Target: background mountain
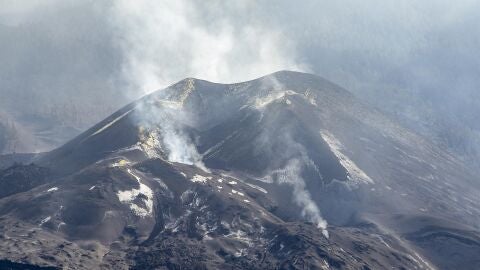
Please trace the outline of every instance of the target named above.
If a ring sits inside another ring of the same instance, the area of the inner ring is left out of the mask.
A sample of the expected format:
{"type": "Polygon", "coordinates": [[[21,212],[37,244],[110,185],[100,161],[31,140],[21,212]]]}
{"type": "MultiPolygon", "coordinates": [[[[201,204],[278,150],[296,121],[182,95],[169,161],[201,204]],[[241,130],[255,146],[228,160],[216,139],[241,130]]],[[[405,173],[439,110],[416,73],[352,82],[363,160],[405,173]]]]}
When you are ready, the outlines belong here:
{"type": "MultiPolygon", "coordinates": [[[[75,12],[62,15],[51,11],[49,15],[31,16],[26,24],[14,25],[4,23],[4,13],[0,11],[0,55],[3,60],[0,71],[0,153],[27,153],[48,151],[63,144],[107,116],[126,103],[126,96],[118,94],[114,80],[110,78],[119,62],[118,54],[111,50],[107,42],[95,42],[95,38],[108,39],[109,33],[99,30],[100,23],[96,21],[82,22],[81,15],[89,12],[75,12]],[[78,33],[86,33],[87,29],[92,36],[88,38],[78,33]],[[75,31],[70,31],[68,25],[76,24],[75,31]],[[52,19],[57,20],[55,28],[49,23],[52,19]],[[63,30],[56,28],[63,26],[63,30]],[[63,21],[68,20],[70,24],[63,21]]],[[[7,10],[8,3],[3,3],[2,7],[7,10]]],[[[19,15],[14,17],[21,19],[19,15]]]]}
{"type": "Polygon", "coordinates": [[[478,179],[462,162],[424,137],[405,128],[335,84],[311,74],[283,71],[254,80],[236,84],[220,84],[194,79],[186,79],[128,105],[64,145],[37,158],[34,165],[17,165],[1,171],[0,226],[3,230],[0,252],[10,264],[17,263],[44,266],[87,268],[165,268],[302,269],[307,268],[362,269],[396,268],[416,269],[478,269],[480,249],[478,179]]]}
{"type": "Polygon", "coordinates": [[[464,164],[477,171],[480,167],[479,161],[480,153],[480,128],[478,124],[477,117],[480,113],[478,103],[480,99],[479,93],[475,88],[469,91],[465,90],[456,90],[452,89],[448,90],[410,89],[406,88],[400,89],[386,87],[380,90],[371,90],[356,91],[355,95],[385,113],[391,118],[412,130],[428,138],[433,143],[445,149],[464,162],[464,164]],[[443,94],[436,94],[439,90],[443,94]]]}

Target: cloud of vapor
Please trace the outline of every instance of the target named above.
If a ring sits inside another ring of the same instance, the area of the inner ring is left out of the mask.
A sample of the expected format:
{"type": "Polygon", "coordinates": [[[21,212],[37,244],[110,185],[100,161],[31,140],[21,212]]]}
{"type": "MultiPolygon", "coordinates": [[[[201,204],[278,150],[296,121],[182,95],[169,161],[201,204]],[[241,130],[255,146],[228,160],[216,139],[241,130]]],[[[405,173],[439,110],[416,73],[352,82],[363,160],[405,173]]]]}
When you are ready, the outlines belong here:
{"type": "MultiPolygon", "coordinates": [[[[207,3],[199,1],[133,1],[120,0],[114,2],[108,9],[109,21],[114,30],[116,48],[122,52],[121,76],[126,85],[124,89],[130,97],[136,97],[144,95],[187,77],[194,77],[219,82],[243,81],[282,69],[306,70],[295,58],[296,53],[293,42],[286,38],[279,29],[262,24],[253,19],[246,19],[241,23],[230,13],[247,14],[256,7],[251,1],[228,5],[218,1],[207,3]]],[[[181,101],[170,108],[166,103],[161,106],[142,106],[138,114],[141,121],[154,124],[149,126],[153,128],[159,126],[157,135],[161,138],[161,146],[168,154],[168,160],[197,166],[206,170],[194,144],[185,130],[193,118],[192,114],[185,111],[181,101]]],[[[185,85],[179,92],[188,91],[189,86],[185,85]]]]}
{"type": "Polygon", "coordinates": [[[402,123],[465,158],[470,163],[478,163],[480,152],[480,128],[477,119],[480,114],[479,92],[480,55],[477,51],[480,44],[479,18],[475,12],[480,9],[480,2],[473,0],[461,0],[454,3],[446,0],[425,1],[405,0],[401,1],[389,0],[375,0],[357,1],[353,0],[325,1],[308,0],[296,5],[281,0],[274,3],[268,1],[259,3],[258,10],[264,11],[268,10],[271,15],[261,16],[262,22],[272,24],[282,29],[285,35],[295,40],[298,58],[308,64],[312,72],[338,83],[373,105],[388,113],[402,123]]]}
{"type": "MultiPolygon", "coordinates": [[[[183,123],[179,122],[178,111],[174,111],[175,114],[167,118],[160,118],[156,126],[160,126],[159,130],[160,139],[161,137],[164,148],[168,152],[168,161],[190,165],[194,165],[203,170],[208,172],[208,170],[203,163],[202,158],[197,149],[192,139],[184,130],[183,123]]],[[[163,113],[162,111],[158,111],[159,113],[163,113]]]]}
{"type": "Polygon", "coordinates": [[[253,2],[233,3],[228,7],[220,2],[188,1],[184,0],[176,1],[134,1],[120,0],[115,2],[109,10],[110,21],[116,30],[116,41],[124,56],[122,73],[133,95],[143,94],[153,91],[186,77],[196,77],[218,82],[230,82],[254,79],[260,75],[269,73],[282,69],[305,70],[304,66],[296,61],[294,44],[279,29],[260,24],[254,20],[249,20],[239,23],[236,17],[229,16],[227,9],[234,9],[239,14],[247,14],[255,8],[253,2]]]}
{"type": "Polygon", "coordinates": [[[323,235],[328,238],[329,236],[327,228],[327,222],[321,215],[320,209],[311,197],[311,195],[306,186],[305,180],[301,176],[303,169],[308,166],[315,166],[307,157],[303,156],[301,159],[293,158],[288,161],[284,168],[274,170],[266,177],[270,178],[280,184],[285,184],[290,185],[293,189],[293,202],[301,208],[301,215],[308,220],[316,224],[318,228],[322,230],[323,235]]]}
{"type": "Polygon", "coordinates": [[[97,1],[88,0],[84,1],[70,0],[20,1],[0,0],[0,58],[3,62],[0,66],[0,126],[7,128],[7,132],[15,135],[0,149],[0,153],[23,152],[43,152],[59,146],[119,108],[126,103],[119,87],[115,87],[117,62],[120,57],[119,51],[112,50],[111,30],[102,17],[104,5],[97,1]]]}
{"type": "Polygon", "coordinates": [[[209,171],[203,163],[202,158],[197,149],[189,130],[195,125],[196,117],[185,104],[185,99],[189,98],[189,94],[194,91],[195,85],[193,80],[189,79],[171,86],[165,89],[160,93],[148,96],[142,99],[136,104],[134,121],[140,125],[140,146],[145,153],[150,157],[158,157],[173,162],[181,163],[189,165],[194,165],[205,171],[209,171]],[[173,93],[173,97],[168,95],[173,93]]]}
{"type": "Polygon", "coordinates": [[[278,121],[284,121],[284,119],[278,119],[276,114],[274,115],[268,114],[270,106],[275,106],[282,102],[287,107],[288,95],[294,95],[294,91],[289,91],[287,87],[280,82],[276,76],[269,76],[262,79],[260,86],[255,91],[255,99],[250,101],[253,109],[257,110],[261,118],[261,126],[264,128],[258,137],[252,143],[259,152],[266,153],[265,157],[269,157],[264,171],[265,175],[259,179],[269,183],[275,183],[281,185],[287,185],[292,188],[291,192],[293,203],[300,208],[302,217],[311,222],[315,223],[325,237],[329,237],[327,228],[328,223],[322,216],[319,206],[314,198],[318,196],[315,189],[310,190],[307,181],[303,176],[308,172],[313,172],[319,182],[323,177],[316,164],[309,157],[304,145],[296,141],[294,133],[296,132],[295,127],[288,122],[278,126],[278,121]]]}
{"type": "Polygon", "coordinates": [[[205,167],[199,164],[203,164],[201,160],[201,156],[198,152],[195,146],[189,137],[184,134],[181,129],[175,129],[173,126],[168,128],[162,128],[162,135],[163,141],[167,149],[169,150],[168,159],[173,162],[177,162],[192,165],[200,165],[200,167],[205,167]]]}

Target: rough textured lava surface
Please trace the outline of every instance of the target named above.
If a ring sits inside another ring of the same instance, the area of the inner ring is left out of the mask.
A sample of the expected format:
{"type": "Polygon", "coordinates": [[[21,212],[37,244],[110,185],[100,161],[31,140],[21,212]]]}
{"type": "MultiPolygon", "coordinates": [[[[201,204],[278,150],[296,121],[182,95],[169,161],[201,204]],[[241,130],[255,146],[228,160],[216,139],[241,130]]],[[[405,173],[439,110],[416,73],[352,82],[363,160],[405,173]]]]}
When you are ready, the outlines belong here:
{"type": "Polygon", "coordinates": [[[297,72],[281,71],[255,80],[234,84],[220,84],[194,79],[186,79],[128,105],[58,149],[35,157],[30,165],[15,164],[0,169],[0,268],[13,269],[480,269],[480,180],[452,156],[358,100],[344,89],[317,76],[297,72]]]}

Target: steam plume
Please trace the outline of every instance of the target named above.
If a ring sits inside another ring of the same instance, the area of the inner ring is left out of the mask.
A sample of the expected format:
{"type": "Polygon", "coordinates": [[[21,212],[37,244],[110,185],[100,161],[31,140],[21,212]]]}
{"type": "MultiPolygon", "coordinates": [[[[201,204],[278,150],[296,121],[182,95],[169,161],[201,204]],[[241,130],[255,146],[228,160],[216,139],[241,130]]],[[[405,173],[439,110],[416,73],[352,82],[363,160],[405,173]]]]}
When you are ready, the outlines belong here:
{"type": "MultiPolygon", "coordinates": [[[[295,61],[295,51],[292,42],[285,38],[280,31],[254,22],[248,22],[241,25],[233,22],[231,17],[225,17],[224,7],[217,5],[208,5],[208,14],[202,11],[202,5],[198,5],[193,1],[148,1],[144,0],[136,1],[119,0],[115,2],[110,11],[112,19],[112,24],[118,27],[117,41],[124,54],[123,73],[132,91],[136,94],[139,88],[144,94],[165,86],[170,83],[188,77],[197,77],[219,82],[231,82],[252,79],[261,74],[266,74],[281,69],[289,69],[298,70],[303,68],[295,61]],[[209,14],[214,14],[213,22],[204,19],[209,14]]],[[[249,12],[250,4],[238,5],[239,12],[249,12]]]]}

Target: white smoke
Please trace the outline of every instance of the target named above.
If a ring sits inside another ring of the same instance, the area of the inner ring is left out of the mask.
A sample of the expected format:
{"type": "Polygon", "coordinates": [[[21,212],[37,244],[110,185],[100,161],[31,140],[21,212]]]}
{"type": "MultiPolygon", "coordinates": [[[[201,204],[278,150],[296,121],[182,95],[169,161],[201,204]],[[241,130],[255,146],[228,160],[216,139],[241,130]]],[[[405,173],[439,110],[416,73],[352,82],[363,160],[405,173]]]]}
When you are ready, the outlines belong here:
{"type": "Polygon", "coordinates": [[[182,163],[191,165],[201,163],[201,156],[191,141],[181,130],[177,129],[163,129],[163,141],[165,145],[169,151],[168,158],[170,161],[182,163]]]}
{"type": "Polygon", "coordinates": [[[162,121],[157,124],[160,127],[163,144],[166,149],[168,153],[168,159],[169,161],[181,163],[190,165],[194,165],[200,168],[205,171],[209,171],[203,163],[202,159],[202,155],[199,154],[197,149],[195,145],[189,136],[184,132],[182,127],[183,123],[180,122],[178,117],[173,116],[166,120],[162,121]]]}
{"type": "MultiPolygon", "coordinates": [[[[306,71],[308,69],[296,59],[295,45],[281,31],[259,20],[243,20],[255,6],[255,2],[246,1],[241,4],[229,3],[241,17],[230,16],[233,12],[224,12],[227,6],[220,2],[214,1],[209,3],[183,0],[177,1],[149,1],[143,0],[135,1],[119,0],[110,8],[110,16],[112,24],[117,30],[116,42],[122,51],[124,58],[122,73],[134,96],[140,96],[187,77],[195,77],[217,82],[232,82],[253,79],[262,75],[285,69],[306,71]]],[[[170,113],[158,109],[153,112],[147,110],[140,113],[143,118],[156,123],[160,128],[161,145],[168,154],[168,160],[204,167],[195,145],[184,129],[186,122],[191,122],[191,115],[170,113]]],[[[301,172],[306,163],[302,160],[292,159],[284,170],[274,172],[272,176],[279,178],[281,183],[290,184],[293,188],[294,201],[302,210],[302,215],[307,219],[317,224],[324,234],[328,237],[327,223],[321,216],[319,208],[312,199],[301,176],[301,172]]],[[[282,85],[273,77],[271,82],[265,82],[276,91],[281,91],[282,85]]],[[[267,94],[273,89],[266,89],[267,94]]]]}
{"type": "Polygon", "coordinates": [[[302,156],[302,159],[294,158],[290,159],[284,168],[272,171],[268,177],[270,182],[274,179],[280,184],[289,184],[293,189],[293,200],[302,210],[301,215],[308,220],[317,224],[317,227],[322,230],[322,234],[327,238],[329,237],[326,220],[322,218],[320,210],[315,202],[312,200],[311,195],[307,189],[305,182],[301,175],[302,169],[306,166],[313,164],[308,158],[302,156]]]}
{"type": "MultiPolygon", "coordinates": [[[[223,2],[209,3],[183,0],[177,1],[117,0],[109,9],[108,16],[115,33],[115,43],[123,54],[122,73],[129,96],[135,98],[146,94],[187,77],[196,77],[218,82],[231,82],[256,78],[260,74],[266,74],[282,69],[302,70],[301,65],[296,62],[294,44],[284,37],[280,31],[254,21],[250,21],[239,25],[236,18],[225,15],[223,2]]],[[[185,123],[191,122],[190,115],[181,112],[182,108],[172,109],[159,108],[155,106],[143,106],[137,110],[137,116],[151,128],[158,126],[159,141],[170,161],[196,165],[204,169],[201,157],[191,139],[184,131],[185,123]]],[[[248,9],[254,7],[254,2],[247,1],[240,4],[232,4],[239,13],[248,14],[248,9]]]]}
{"type": "MultiPolygon", "coordinates": [[[[295,141],[289,129],[281,130],[267,128],[255,141],[257,148],[271,153],[269,155],[275,155],[280,159],[287,160],[286,164],[270,164],[272,170],[261,180],[271,183],[285,184],[292,187],[293,202],[301,209],[301,214],[305,219],[315,223],[325,237],[329,237],[327,228],[328,224],[326,220],[322,217],[321,212],[308,189],[305,180],[302,176],[302,172],[307,169],[311,169],[315,170],[320,178],[322,178],[321,174],[313,161],[308,156],[308,154],[304,146],[295,141]],[[279,157],[277,153],[272,149],[276,147],[272,142],[276,138],[281,137],[283,156],[279,157]]],[[[274,76],[270,76],[263,79],[258,93],[262,98],[256,99],[253,106],[263,115],[263,112],[269,104],[276,100],[293,94],[288,89],[279,79],[274,76]]],[[[267,127],[275,125],[269,122],[269,119],[265,119],[266,123],[263,124],[267,127]]]]}
{"type": "Polygon", "coordinates": [[[140,146],[149,157],[160,157],[165,158],[165,154],[168,161],[197,166],[203,170],[208,171],[202,161],[202,157],[198,152],[196,147],[192,140],[187,133],[186,129],[191,121],[192,117],[182,106],[177,106],[159,105],[159,100],[151,100],[147,98],[142,100],[136,105],[135,112],[135,119],[140,125],[140,146]]]}
{"type": "MultiPolygon", "coordinates": [[[[123,76],[134,96],[145,94],[187,77],[194,77],[219,82],[232,82],[256,78],[261,74],[267,74],[281,69],[304,70],[305,68],[295,60],[295,45],[278,30],[252,20],[241,24],[236,22],[237,18],[225,15],[223,3],[214,2],[210,3],[183,0],[175,1],[120,0],[115,2],[109,11],[112,25],[116,30],[116,42],[124,54],[124,60],[122,68],[123,76]]],[[[254,3],[247,1],[242,4],[232,4],[239,14],[248,14],[254,3]]]]}

